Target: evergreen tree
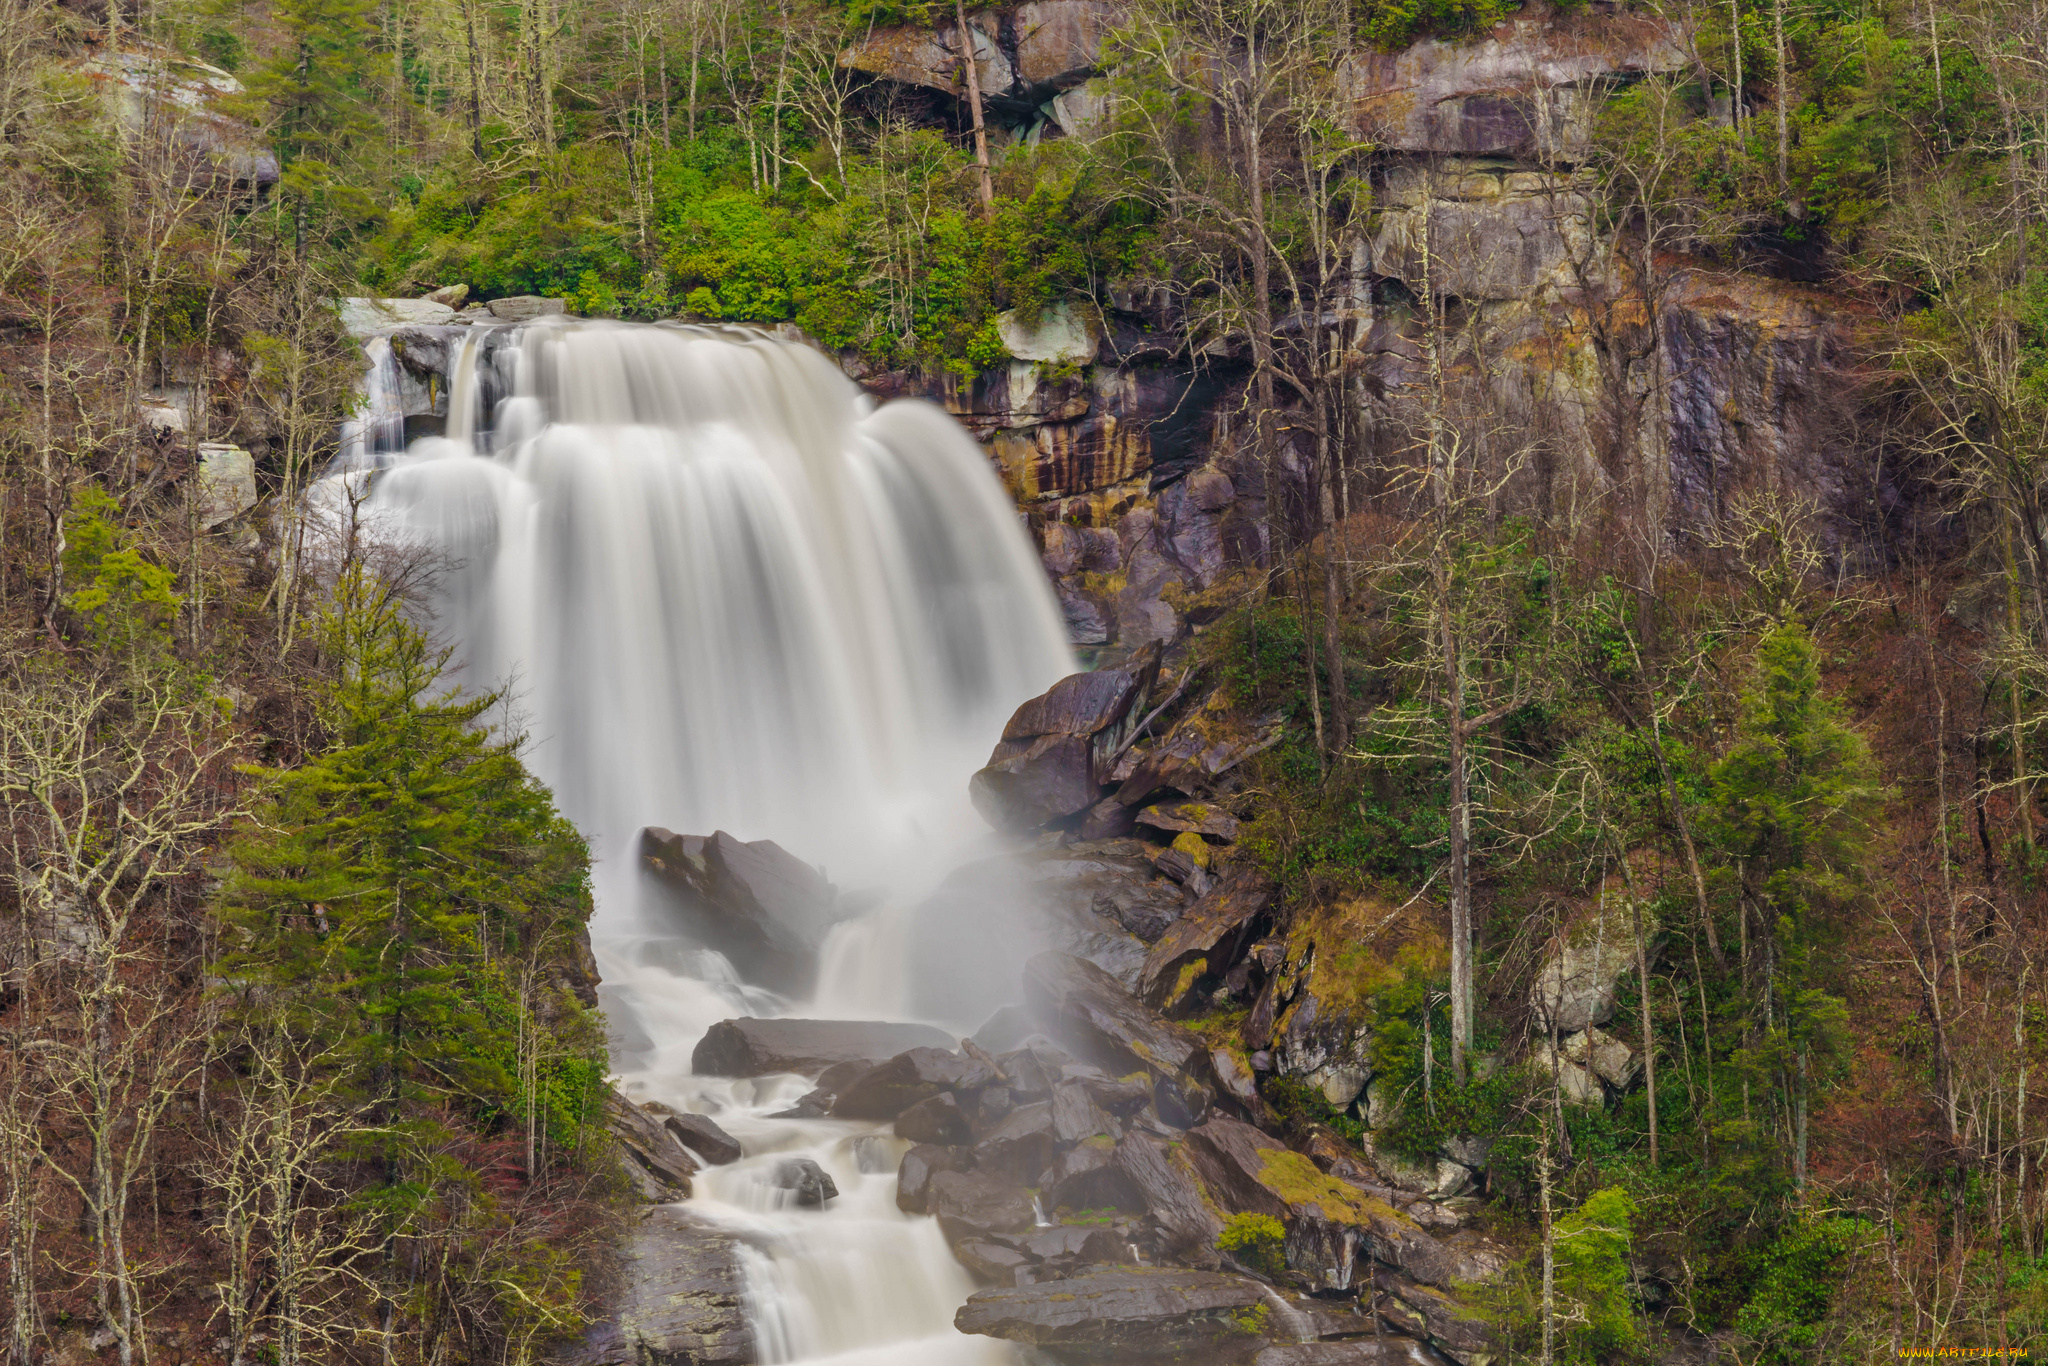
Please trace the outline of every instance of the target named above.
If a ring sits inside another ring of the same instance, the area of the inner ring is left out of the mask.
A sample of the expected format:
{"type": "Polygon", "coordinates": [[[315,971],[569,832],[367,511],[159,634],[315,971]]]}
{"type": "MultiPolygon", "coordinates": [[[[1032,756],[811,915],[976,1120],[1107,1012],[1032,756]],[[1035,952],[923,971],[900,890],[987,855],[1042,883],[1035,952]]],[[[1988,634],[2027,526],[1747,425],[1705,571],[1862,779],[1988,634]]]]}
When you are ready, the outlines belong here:
{"type": "Polygon", "coordinates": [[[1859,862],[1881,797],[1866,744],[1841,720],[1837,704],[1822,693],[1816,647],[1803,626],[1786,622],[1767,632],[1757,645],[1755,682],[1745,696],[1734,747],[1710,772],[1710,832],[1733,867],[1744,982],[1754,998],[1751,1044],[1737,1060],[1788,1096],[1793,1177],[1804,1183],[1810,1054],[1843,1012],[1842,1003],[1816,987],[1813,960],[1822,909],[1848,901],[1860,882],[1859,862]]]}
{"type": "Polygon", "coordinates": [[[479,1116],[534,1114],[579,1124],[603,1065],[571,1002],[535,998],[531,966],[558,952],[588,910],[587,853],[580,838],[520,763],[518,742],[479,724],[501,697],[450,692],[441,681],[447,659],[406,616],[393,590],[359,568],[344,575],[322,629],[337,672],[320,709],[329,746],[298,769],[269,773],[273,796],[265,828],[238,842],[226,916],[239,938],[227,969],[301,1036],[317,1040],[382,1117],[386,1178],[398,1179],[407,1135],[433,1130],[444,1104],[479,1116]],[[548,1069],[520,1065],[539,1014],[563,1026],[548,1069]],[[520,1093],[545,1087],[568,1114],[554,1117],[549,1103],[520,1093]]]}

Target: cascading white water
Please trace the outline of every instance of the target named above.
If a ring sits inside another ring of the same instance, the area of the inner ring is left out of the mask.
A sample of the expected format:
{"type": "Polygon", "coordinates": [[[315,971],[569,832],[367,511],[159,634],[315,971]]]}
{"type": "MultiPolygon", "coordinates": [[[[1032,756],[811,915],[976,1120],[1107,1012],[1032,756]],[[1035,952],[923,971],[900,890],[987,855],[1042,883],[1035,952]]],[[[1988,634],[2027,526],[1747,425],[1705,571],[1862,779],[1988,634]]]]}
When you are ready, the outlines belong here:
{"type": "MultiPolygon", "coordinates": [[[[463,337],[455,354],[447,437],[424,439],[373,478],[363,512],[376,538],[435,560],[439,621],[470,681],[511,685],[534,767],[594,846],[600,904],[593,930],[629,1093],[716,1115],[748,1148],[740,1164],[705,1172],[695,1206],[747,1239],[749,1297],[763,1361],[969,1365],[1010,1360],[1007,1346],[954,1333],[951,1316],[971,1287],[932,1223],[894,1209],[893,1140],[871,1125],[765,1119],[809,1084],[788,1078],[734,1084],[689,1076],[689,1052],[711,1022],[732,1015],[806,1012],[738,979],[720,955],[684,942],[636,897],[635,840],[643,825],[775,839],[846,886],[882,891],[879,909],[832,932],[818,990],[820,1015],[888,1017],[903,1011],[899,912],[980,834],[964,790],[1013,708],[1074,668],[1052,596],[1014,510],[972,439],[936,408],[912,402],[876,408],[819,353],[802,346],[705,328],[562,322],[463,337]],[[776,1208],[761,1166],[799,1152],[825,1165],[843,1192],[825,1212],[776,1208]]],[[[330,484],[361,490],[376,442],[366,439],[330,484]]]]}

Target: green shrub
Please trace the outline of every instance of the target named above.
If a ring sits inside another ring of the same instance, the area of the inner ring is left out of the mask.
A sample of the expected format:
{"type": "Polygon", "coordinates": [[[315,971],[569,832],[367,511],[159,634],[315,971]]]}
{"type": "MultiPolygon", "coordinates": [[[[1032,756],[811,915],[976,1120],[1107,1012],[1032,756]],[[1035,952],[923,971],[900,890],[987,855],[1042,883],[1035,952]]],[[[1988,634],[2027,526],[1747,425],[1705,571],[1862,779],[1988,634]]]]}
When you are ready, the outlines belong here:
{"type": "Polygon", "coordinates": [[[1737,1314],[1736,1327],[1759,1350],[1755,1361],[1772,1364],[1809,1361],[1820,1342],[1820,1329],[1845,1274],[1847,1257],[1858,1241],[1874,1232],[1866,1221],[1841,1218],[1806,1219],[1787,1227],[1758,1260],[1761,1268],[1751,1298],[1737,1314]]]}
{"type": "Polygon", "coordinates": [[[1285,1272],[1285,1228],[1279,1220],[1271,1216],[1253,1213],[1239,1213],[1230,1218],[1217,1240],[1217,1248],[1243,1265],[1270,1277],[1277,1278],[1285,1272]]]}

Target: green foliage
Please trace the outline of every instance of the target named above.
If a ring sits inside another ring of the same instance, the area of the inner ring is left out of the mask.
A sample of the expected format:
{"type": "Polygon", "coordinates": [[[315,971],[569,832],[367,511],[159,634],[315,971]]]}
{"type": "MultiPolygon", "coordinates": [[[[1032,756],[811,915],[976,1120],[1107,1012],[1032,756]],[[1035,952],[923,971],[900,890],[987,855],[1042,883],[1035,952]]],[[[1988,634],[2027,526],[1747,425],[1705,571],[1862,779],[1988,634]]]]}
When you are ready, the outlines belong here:
{"type": "Polygon", "coordinates": [[[1254,1213],[1240,1213],[1231,1216],[1217,1240],[1216,1248],[1244,1265],[1269,1277],[1276,1278],[1285,1273],[1285,1229],[1280,1220],[1271,1216],[1254,1213]]]}
{"type": "Polygon", "coordinates": [[[1302,1132],[1312,1125],[1323,1124],[1354,1144],[1361,1142],[1364,1136],[1363,1124],[1330,1104],[1319,1088],[1299,1076],[1276,1075],[1266,1079],[1261,1087],[1261,1097],[1291,1130],[1302,1132]]]}
{"type": "Polygon", "coordinates": [[[362,1098],[381,1106],[387,1123],[376,1146],[394,1179],[384,1196],[400,1211],[412,1200],[403,1154],[440,1126],[433,1113],[449,1103],[481,1123],[529,1114],[566,1149],[591,1115],[602,1066],[601,1033],[591,1019],[533,976],[588,913],[587,852],[519,761],[517,741],[495,736],[478,724],[500,699],[447,693],[439,681],[446,659],[405,616],[390,591],[357,568],[343,577],[321,632],[338,674],[320,706],[329,745],[300,768],[266,773],[271,807],[230,849],[236,867],[223,912],[232,936],[225,975],[280,1011],[292,1032],[321,1041],[362,1098]],[[531,1089],[522,1081],[521,1052],[537,1059],[531,1089]]]}
{"type": "Polygon", "coordinates": [[[1812,1359],[1811,1352],[1819,1345],[1820,1329],[1845,1275],[1847,1259],[1856,1246],[1876,1233],[1868,1222],[1853,1218],[1807,1217],[1789,1225],[1760,1257],[1754,1292],[1736,1318],[1736,1329],[1749,1339],[1756,1353],[1752,1359],[1770,1366],[1792,1366],[1812,1359]]]}
{"type": "MultiPolygon", "coordinates": [[[[1504,19],[1516,6],[1511,0],[1358,0],[1354,7],[1354,20],[1360,39],[1383,51],[1394,51],[1427,36],[1454,37],[1483,32],[1504,19]]],[[[1559,8],[1579,8],[1583,0],[1559,8]]]]}
{"type": "Polygon", "coordinates": [[[168,644],[168,624],[182,601],[173,590],[176,573],[151,563],[127,543],[119,525],[120,508],[116,500],[95,485],[79,488],[64,522],[65,546],[62,562],[65,579],[70,588],[69,606],[87,622],[89,636],[95,644],[129,650],[144,646],[160,648],[168,644]]]}
{"type": "Polygon", "coordinates": [[[1576,1311],[1563,1335],[1568,1360],[1608,1362],[1637,1353],[1643,1344],[1643,1331],[1631,1302],[1627,1256],[1636,1205],[1625,1190],[1610,1187],[1595,1192],[1576,1210],[1555,1221],[1555,1276],[1558,1292],[1576,1311]]]}

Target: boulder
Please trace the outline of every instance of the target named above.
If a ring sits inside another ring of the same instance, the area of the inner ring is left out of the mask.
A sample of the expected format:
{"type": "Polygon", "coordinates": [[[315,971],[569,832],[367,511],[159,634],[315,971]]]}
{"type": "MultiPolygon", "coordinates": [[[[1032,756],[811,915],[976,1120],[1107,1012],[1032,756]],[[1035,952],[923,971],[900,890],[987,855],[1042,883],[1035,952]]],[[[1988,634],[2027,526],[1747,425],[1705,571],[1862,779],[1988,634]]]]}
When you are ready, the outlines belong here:
{"type": "Polygon", "coordinates": [[[1571,1104],[1591,1106],[1605,1104],[1605,1094],[1600,1078],[1589,1068],[1569,1059],[1569,1052],[1547,1041],[1538,1041],[1531,1049],[1530,1060],[1540,1084],[1549,1081],[1553,1074],[1566,1102],[1571,1104]]]}
{"type": "Polygon", "coordinates": [[[1184,1150],[1177,1150],[1155,1135],[1134,1131],[1117,1144],[1113,1163],[1143,1200],[1149,1214],[1162,1231],[1167,1248],[1185,1259],[1214,1261],[1214,1242],[1224,1225],[1209,1202],[1184,1150]]]}
{"type": "Polygon", "coordinates": [[[1219,1363],[1247,1360],[1263,1342],[1256,1330],[1264,1300],[1264,1287],[1245,1279],[1208,1272],[1158,1268],[1133,1268],[1098,1272],[1046,1284],[985,1290],[972,1295],[954,1318],[958,1331],[1001,1338],[1035,1347],[1064,1362],[1127,1366],[1156,1361],[1200,1360],[1219,1363]]]}
{"type": "Polygon", "coordinates": [[[679,1207],[654,1208],[632,1223],[622,1241],[619,1293],[612,1312],[564,1355],[573,1366],[749,1366],[758,1360],[744,1300],[745,1287],[736,1237],[700,1223],[679,1207]]]}
{"type": "Polygon", "coordinates": [[[1146,1002],[1160,1009],[1172,1009],[1187,999],[1196,981],[1206,974],[1218,975],[1235,961],[1272,904],[1277,891],[1269,878],[1257,869],[1234,870],[1168,927],[1149,951],[1141,973],[1139,993],[1146,1002]]]}
{"type": "Polygon", "coordinates": [[[1105,1136],[1084,1141],[1058,1155],[1044,1173],[1043,1203],[1049,1211],[1117,1210],[1134,1214],[1146,1212],[1147,1200],[1115,1161],[1116,1145],[1105,1136]]]}
{"type": "Polygon", "coordinates": [[[991,1239],[967,1238],[953,1247],[954,1256],[979,1282],[1001,1286],[1017,1285],[1019,1272],[1035,1264],[1034,1258],[1004,1243],[991,1239]]]}
{"type": "Polygon", "coordinates": [[[905,1153],[899,1166],[896,1202],[899,1208],[908,1213],[927,1214],[930,1181],[940,1171],[963,1172],[972,1169],[973,1156],[965,1147],[918,1144],[905,1153]]]}
{"type": "Polygon", "coordinates": [[[1550,946],[1531,991],[1531,1003],[1539,1022],[1557,1034],[1571,1033],[1605,1022],[1613,1015],[1617,981],[1635,965],[1633,923],[1625,905],[1615,897],[1558,936],[1550,946]]]}
{"type": "Polygon", "coordinates": [[[955,1040],[935,1028],[926,1025],[857,1021],[741,1018],[715,1023],[692,1052],[692,1070],[700,1075],[750,1077],[785,1072],[816,1076],[836,1064],[854,1062],[872,1068],[871,1058],[886,1058],[915,1047],[949,1048],[955,1040]]]}
{"type": "Polygon", "coordinates": [[[1060,952],[1040,953],[1025,966],[1025,1000],[1054,1036],[1121,1076],[1141,1069],[1180,1089],[1190,1112],[1198,1112],[1207,1105],[1208,1049],[1199,1036],[1156,1015],[1096,965],[1060,952]]]}
{"type": "Polygon", "coordinates": [[[633,1178],[643,1197],[654,1204],[687,1198],[691,1191],[691,1178],[697,1170],[696,1163],[660,1121],[615,1091],[607,1088],[604,1100],[606,1125],[618,1146],[629,1177],[633,1178]]]}
{"type": "Polygon", "coordinates": [[[1636,1080],[1641,1064],[1635,1052],[1623,1041],[1595,1027],[1589,1027],[1560,1041],[1562,1056],[1589,1070],[1607,1084],[1619,1090],[1625,1090],[1636,1080]]]}
{"type": "Polygon", "coordinates": [[[678,1141],[710,1165],[722,1165],[738,1160],[743,1154],[742,1145],[707,1116],[693,1113],[668,1114],[662,1124],[678,1141]]]}
{"type": "Polygon", "coordinates": [[[258,497],[254,460],[250,452],[237,445],[221,443],[202,443],[197,447],[198,467],[196,491],[201,525],[207,530],[214,530],[255,507],[258,497]]]}
{"type": "Polygon", "coordinates": [[[486,305],[492,316],[500,321],[524,322],[545,316],[566,314],[566,299],[529,295],[519,295],[490,300],[486,305]]]}
{"type": "Polygon", "coordinates": [[[1054,1125],[1053,1108],[1051,1102],[1037,1102],[1014,1108],[974,1148],[977,1169],[1027,1186],[1036,1186],[1061,1145],[1054,1125]]]}
{"type": "Polygon", "coordinates": [[[1236,817],[1221,807],[1209,803],[1193,801],[1181,801],[1151,805],[1137,814],[1135,823],[1163,831],[1192,833],[1227,842],[1237,839],[1239,823],[1236,817]]]}
{"type": "Polygon", "coordinates": [[[838,1094],[832,1113],[839,1118],[874,1120],[893,1119],[912,1106],[946,1092],[973,1092],[996,1082],[994,1070],[978,1060],[934,1046],[908,1049],[851,1081],[838,1094]]]}
{"type": "Polygon", "coordinates": [[[897,1136],[917,1144],[936,1145],[955,1145],[968,1143],[972,1139],[971,1125],[952,1093],[938,1093],[910,1107],[895,1118],[894,1131],[897,1136]]]}
{"type": "Polygon", "coordinates": [[[1101,791],[1094,777],[1089,741],[1073,735],[1044,735],[985,766],[970,778],[969,796],[977,812],[997,830],[1022,831],[1063,820],[1096,806],[1101,791]]]}
{"type": "Polygon", "coordinates": [[[422,296],[422,300],[442,305],[455,310],[460,310],[466,302],[469,294],[469,286],[465,283],[458,283],[438,288],[422,296]]]}
{"type": "Polygon", "coordinates": [[[769,840],[743,842],[721,830],[708,837],[683,836],[655,826],[641,831],[640,863],[669,894],[669,902],[692,936],[728,955],[744,977],[789,992],[807,988],[815,972],[817,952],[826,934],[841,917],[838,892],[820,873],[769,840]]]}
{"type": "Polygon", "coordinates": [[[455,322],[455,310],[442,303],[419,299],[349,297],[338,301],[339,316],[344,330],[354,337],[362,338],[405,325],[446,325],[455,322]]]}
{"type": "Polygon", "coordinates": [[[926,1205],[928,1212],[935,1216],[948,1241],[954,1243],[979,1235],[1019,1234],[1036,1226],[1036,1213],[1030,1192],[1020,1185],[997,1179],[983,1172],[942,1170],[934,1172],[927,1185],[926,1205]]]}
{"type": "Polygon", "coordinates": [[[1219,691],[1181,720],[1163,741],[1146,751],[1116,790],[1115,800],[1138,807],[1159,791],[1170,789],[1190,794],[1198,792],[1251,756],[1279,742],[1284,720],[1277,714],[1261,715],[1245,725],[1219,691]]]}
{"type": "Polygon", "coordinates": [[[1050,1103],[1050,1118],[1056,1141],[1063,1146],[1071,1146],[1092,1137],[1103,1136],[1114,1140],[1119,1134],[1118,1126],[1096,1103],[1087,1086],[1079,1081],[1068,1081],[1055,1086],[1050,1103]]]}
{"type": "Polygon", "coordinates": [[[1374,1271],[1374,1306],[1383,1321],[1398,1332],[1423,1339],[1461,1366],[1487,1366],[1500,1359],[1503,1345],[1485,1313],[1456,1299],[1453,1295],[1379,1268],[1374,1271]]]}
{"type": "Polygon", "coordinates": [[[1038,310],[1036,316],[1027,319],[1015,310],[1004,311],[996,317],[998,334],[1006,350],[1014,359],[1041,363],[1087,365],[1095,360],[1102,339],[1099,323],[1069,301],[1060,300],[1038,310]]]}
{"type": "Polygon", "coordinates": [[[794,1203],[800,1207],[822,1207],[826,1201],[837,1197],[839,1193],[830,1175],[814,1160],[807,1158],[790,1158],[782,1161],[775,1166],[771,1179],[772,1186],[794,1192],[794,1203]]]}
{"type": "Polygon", "coordinates": [[[1122,667],[1072,675],[1020,706],[1011,717],[987,765],[970,779],[970,796],[978,811],[997,829],[1022,830],[1067,820],[1096,806],[1114,756],[1139,718],[1158,676],[1157,648],[1140,651],[1122,667]]]}
{"type": "Polygon", "coordinates": [[[998,1008],[971,1037],[977,1046],[996,1053],[1010,1052],[1037,1030],[1036,1023],[1022,1005],[1008,1004],[998,1008]]]}

